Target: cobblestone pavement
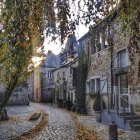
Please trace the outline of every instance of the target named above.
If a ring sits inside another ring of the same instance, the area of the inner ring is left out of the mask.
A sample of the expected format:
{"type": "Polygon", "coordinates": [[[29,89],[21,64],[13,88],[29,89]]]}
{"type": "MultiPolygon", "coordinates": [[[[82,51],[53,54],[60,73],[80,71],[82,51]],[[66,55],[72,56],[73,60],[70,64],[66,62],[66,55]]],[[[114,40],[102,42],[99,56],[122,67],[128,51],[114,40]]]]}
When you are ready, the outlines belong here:
{"type": "MultiPolygon", "coordinates": [[[[96,130],[97,130],[99,137],[101,140],[106,140],[110,139],[108,137],[108,126],[106,125],[101,124],[96,122],[95,118],[92,116],[78,116],[78,121],[83,124],[87,126],[96,130]]],[[[120,140],[140,140],[140,132],[129,131],[125,131],[121,129],[118,129],[118,135],[119,133],[118,138],[120,140]]]]}
{"type": "MultiPolygon", "coordinates": [[[[44,104],[30,103],[30,105],[28,106],[8,107],[7,106],[9,116],[13,116],[17,119],[1,123],[0,124],[0,140],[9,140],[14,137],[26,132],[35,127],[40,121],[40,120],[33,122],[28,121],[27,118],[29,115],[38,110],[42,110],[47,113],[49,117],[48,124],[43,130],[39,132],[39,134],[35,136],[36,137],[30,140],[76,140],[75,126],[70,114],[70,113],[62,109],[57,108],[44,104]]],[[[91,129],[95,129],[98,133],[100,139],[103,140],[108,140],[108,126],[96,122],[94,117],[92,116],[83,116],[79,115],[78,118],[79,122],[85,125],[86,126],[91,127],[91,129]]],[[[119,129],[119,140],[140,140],[140,132],[126,131],[119,129]]]]}
{"type": "Polygon", "coordinates": [[[42,110],[47,113],[48,113],[49,116],[48,125],[34,138],[31,140],[76,140],[75,131],[74,125],[72,119],[70,115],[67,111],[60,109],[44,104],[30,103],[30,105],[28,106],[19,106],[7,107],[8,112],[9,116],[14,116],[15,120],[8,121],[0,124],[0,140],[9,140],[14,137],[21,135],[21,134],[26,132],[33,128],[38,124],[39,120],[36,122],[31,122],[27,120],[27,116],[38,110],[42,110]]]}
{"type": "Polygon", "coordinates": [[[40,104],[40,108],[43,110],[48,113],[49,117],[48,124],[44,129],[44,130],[39,133],[40,134],[36,136],[33,140],[76,140],[75,130],[74,125],[72,119],[70,115],[71,114],[66,111],[61,109],[56,108],[46,105],[40,104]]]}
{"type": "Polygon", "coordinates": [[[20,135],[26,132],[27,132],[33,128],[39,123],[41,118],[39,120],[35,121],[28,121],[28,119],[29,115],[34,114],[32,113],[38,110],[38,107],[33,105],[32,103],[28,106],[13,106],[7,107],[8,114],[11,118],[12,115],[12,119],[11,119],[8,121],[7,121],[0,123],[0,140],[8,140],[12,138],[20,135]]]}

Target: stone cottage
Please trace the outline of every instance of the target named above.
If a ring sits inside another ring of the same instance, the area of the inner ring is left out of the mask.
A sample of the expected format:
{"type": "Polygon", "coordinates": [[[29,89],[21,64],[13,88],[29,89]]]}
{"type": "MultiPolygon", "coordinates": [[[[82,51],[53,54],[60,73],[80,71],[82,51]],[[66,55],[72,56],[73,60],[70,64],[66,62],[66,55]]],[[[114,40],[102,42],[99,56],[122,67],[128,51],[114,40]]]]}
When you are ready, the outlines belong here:
{"type": "Polygon", "coordinates": [[[138,53],[134,53],[134,59],[133,64],[130,60],[130,54],[128,49],[129,41],[129,36],[124,36],[121,30],[121,27],[119,23],[118,17],[114,17],[114,15],[110,15],[103,20],[98,24],[92,28],[90,32],[91,34],[82,40],[83,44],[85,43],[90,48],[85,50],[88,52],[89,51],[90,64],[86,84],[86,105],[88,113],[92,115],[94,114],[93,107],[94,99],[96,94],[100,93],[102,98],[106,105],[106,109],[103,109],[101,114],[102,118],[102,122],[109,123],[113,121],[116,122],[119,127],[122,128],[132,130],[130,129],[136,130],[140,128],[139,118],[140,118],[138,114],[139,110],[140,89],[138,73],[139,69],[139,58],[138,53]]]}
{"type": "Polygon", "coordinates": [[[52,71],[53,73],[54,80],[55,86],[55,101],[56,103],[57,99],[70,100],[73,102],[75,101],[75,83],[74,76],[76,72],[76,68],[78,61],[77,62],[78,56],[78,47],[76,39],[74,35],[70,35],[68,38],[68,39],[63,52],[61,52],[59,56],[61,61],[60,66],[52,71]]]}
{"type": "Polygon", "coordinates": [[[52,103],[54,101],[55,87],[53,79],[53,75],[52,70],[59,67],[60,63],[60,59],[59,56],[56,55],[52,53],[53,52],[49,50],[46,58],[41,66],[41,102],[45,102],[52,103]]]}
{"type": "Polygon", "coordinates": [[[53,79],[52,70],[58,67],[60,62],[59,57],[56,55],[52,53],[53,52],[49,50],[45,59],[41,61],[43,62],[38,65],[38,66],[34,68],[34,92],[32,96],[33,101],[38,102],[53,102],[54,94],[54,84],[53,79]]]}

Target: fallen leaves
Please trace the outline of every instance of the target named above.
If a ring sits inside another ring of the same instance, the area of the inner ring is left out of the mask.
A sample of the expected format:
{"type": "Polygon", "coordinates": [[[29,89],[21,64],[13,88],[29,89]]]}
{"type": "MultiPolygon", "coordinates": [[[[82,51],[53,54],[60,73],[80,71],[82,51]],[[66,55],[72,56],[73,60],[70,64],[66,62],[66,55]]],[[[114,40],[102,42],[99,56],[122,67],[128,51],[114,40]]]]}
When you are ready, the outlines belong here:
{"type": "Polygon", "coordinates": [[[36,135],[37,137],[37,133],[38,135],[40,131],[44,129],[43,128],[48,124],[48,114],[43,112],[42,119],[38,125],[34,128],[29,131],[30,132],[25,133],[20,136],[17,137],[11,140],[28,140],[32,138],[33,139],[36,135]]]}
{"type": "Polygon", "coordinates": [[[76,115],[74,114],[72,114],[72,117],[75,123],[76,130],[77,140],[99,140],[98,134],[97,131],[91,128],[84,125],[79,122],[76,115]]]}

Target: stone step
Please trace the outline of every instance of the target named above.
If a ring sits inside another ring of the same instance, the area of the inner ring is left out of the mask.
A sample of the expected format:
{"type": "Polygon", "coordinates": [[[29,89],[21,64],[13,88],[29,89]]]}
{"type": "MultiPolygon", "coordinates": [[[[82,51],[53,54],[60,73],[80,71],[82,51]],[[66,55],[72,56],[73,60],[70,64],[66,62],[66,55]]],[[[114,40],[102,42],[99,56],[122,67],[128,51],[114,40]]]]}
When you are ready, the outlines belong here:
{"type": "MultiPolygon", "coordinates": [[[[133,120],[139,120],[140,118],[140,116],[134,115],[133,116],[133,120]]],[[[127,120],[131,120],[131,116],[125,116],[126,121],[127,120]]],[[[123,117],[123,116],[122,115],[122,117],[123,117]]]]}
{"type": "MultiPolygon", "coordinates": [[[[140,123],[140,119],[136,120],[133,120],[133,123],[134,125],[137,124],[139,125],[140,123]]],[[[131,121],[130,122],[131,124],[131,121]]]]}
{"type": "Polygon", "coordinates": [[[138,124],[134,124],[133,126],[133,130],[136,131],[140,130],[140,125],[138,124]]]}
{"type": "MultiPolygon", "coordinates": [[[[131,116],[131,112],[125,112],[126,117],[127,116],[131,116]]],[[[121,117],[122,115],[123,117],[123,113],[119,113],[121,117]]],[[[133,115],[135,115],[134,112],[133,115]]]]}

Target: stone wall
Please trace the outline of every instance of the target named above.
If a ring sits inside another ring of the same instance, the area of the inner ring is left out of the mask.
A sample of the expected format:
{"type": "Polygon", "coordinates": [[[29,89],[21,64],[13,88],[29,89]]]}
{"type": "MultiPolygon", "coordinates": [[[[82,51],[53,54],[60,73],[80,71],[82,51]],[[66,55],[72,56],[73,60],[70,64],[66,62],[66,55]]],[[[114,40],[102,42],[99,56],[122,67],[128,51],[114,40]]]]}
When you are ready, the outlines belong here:
{"type": "MultiPolygon", "coordinates": [[[[8,102],[8,105],[29,105],[29,95],[32,91],[33,92],[32,82],[28,79],[28,80],[23,82],[19,84],[18,85],[12,94],[8,102]]],[[[1,83],[1,91],[3,91],[3,92],[0,93],[0,103],[3,99],[4,86],[3,87],[1,83]]]]}
{"type": "Polygon", "coordinates": [[[40,66],[36,66],[38,67],[35,67],[34,72],[34,88],[33,101],[38,102],[42,101],[41,100],[41,75],[40,77],[41,73],[40,74],[41,70],[40,66]]]}
{"type": "Polygon", "coordinates": [[[42,68],[41,66],[41,102],[47,102],[52,103],[54,99],[54,87],[55,89],[54,82],[52,72],[53,69],[55,69],[47,66],[43,66],[42,68]]]}
{"type": "MultiPolygon", "coordinates": [[[[98,47],[95,45],[97,44],[92,44],[95,41],[90,41],[92,42],[90,46],[88,42],[87,41],[88,39],[82,41],[86,43],[88,49],[89,46],[90,48],[90,58],[89,56],[90,61],[90,65],[88,73],[86,87],[86,92],[87,94],[86,99],[88,112],[90,115],[92,111],[93,112],[92,108],[93,104],[93,100],[90,96],[91,93],[89,87],[90,89],[90,80],[93,79],[100,78],[100,80],[105,79],[107,80],[107,93],[102,93],[100,90],[103,99],[105,102],[108,109],[110,108],[111,100],[115,106],[113,98],[111,98],[111,95],[114,96],[114,94],[119,94],[119,92],[118,75],[125,74],[127,74],[128,80],[128,86],[129,104],[133,104],[136,112],[140,111],[140,76],[138,75],[140,70],[140,59],[139,54],[135,52],[133,53],[134,57],[134,63],[130,62],[130,57],[128,49],[129,41],[129,36],[127,35],[125,36],[122,32],[118,19],[115,19],[111,26],[109,31],[113,40],[113,50],[111,51],[109,44],[108,47],[103,49],[102,48],[99,50],[96,48],[96,52],[92,53],[93,47],[98,47]],[[118,64],[119,60],[118,55],[121,50],[125,50],[128,55],[128,64],[125,66],[121,67],[120,68],[118,64]],[[112,72],[113,72],[113,76],[111,77],[111,60],[113,63],[112,72]],[[111,52],[112,53],[112,61],[111,59],[111,52]],[[111,82],[111,78],[113,79],[113,82],[111,82]],[[121,68],[124,71],[120,71],[121,68]],[[112,90],[113,89],[113,94],[112,92],[111,94],[112,90]],[[112,86],[113,83],[113,87],[112,86]]],[[[101,39],[100,38],[100,31],[101,33],[103,28],[104,29],[108,27],[103,24],[107,24],[105,20],[98,25],[94,28],[93,29],[95,38],[96,36],[97,38],[97,42],[99,43],[101,39]]]]}
{"type": "MultiPolygon", "coordinates": [[[[127,35],[122,34],[122,31],[117,18],[114,22],[113,27],[115,30],[116,31],[114,35],[114,47],[113,56],[114,64],[114,68],[117,68],[117,55],[119,51],[126,49],[126,51],[128,54],[128,68],[126,72],[127,72],[128,80],[128,91],[130,95],[129,96],[130,103],[133,104],[136,112],[140,112],[140,78],[139,74],[140,70],[140,58],[138,53],[134,51],[132,54],[133,56],[133,61],[134,62],[130,61],[130,56],[128,48],[129,42],[129,36],[127,35]]],[[[114,85],[114,92],[119,92],[118,91],[118,87],[117,89],[114,85]],[[115,90],[116,88],[116,91],[115,90]]],[[[115,86],[115,83],[114,84],[115,86]]]]}
{"type": "Polygon", "coordinates": [[[53,71],[53,74],[55,86],[55,99],[59,98],[60,99],[67,99],[65,100],[70,99],[73,103],[75,100],[75,87],[73,85],[73,72],[71,70],[77,66],[77,60],[75,60],[75,61],[71,63],[70,61],[65,65],[64,65],[53,71]]]}
{"type": "MultiPolygon", "coordinates": [[[[106,107],[107,109],[109,105],[108,94],[112,93],[111,92],[111,84],[110,63],[111,63],[110,60],[110,54],[108,50],[108,48],[107,48],[103,50],[101,50],[101,51],[91,55],[90,57],[91,61],[91,62],[87,78],[87,82],[90,82],[91,79],[95,79],[100,78],[100,80],[105,80],[105,81],[107,84],[107,91],[106,93],[102,93],[102,91],[100,91],[103,99],[105,101],[106,107]]],[[[93,104],[95,96],[94,98],[89,95],[93,93],[90,92],[90,89],[87,89],[87,97],[86,95],[87,108],[88,114],[93,114],[91,115],[95,114],[93,112],[93,104]]],[[[89,86],[88,88],[90,88],[89,86]]]]}

